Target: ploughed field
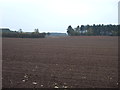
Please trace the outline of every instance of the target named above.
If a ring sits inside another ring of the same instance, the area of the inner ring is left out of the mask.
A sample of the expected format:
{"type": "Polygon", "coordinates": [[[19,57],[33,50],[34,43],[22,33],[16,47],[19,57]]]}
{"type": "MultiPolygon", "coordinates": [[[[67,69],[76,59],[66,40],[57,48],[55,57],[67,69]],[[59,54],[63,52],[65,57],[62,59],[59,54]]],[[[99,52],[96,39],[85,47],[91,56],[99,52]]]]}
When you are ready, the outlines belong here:
{"type": "Polygon", "coordinates": [[[118,86],[118,37],[106,36],[75,36],[71,37],[67,36],[69,37],[54,37],[35,39],[23,38],[25,39],[19,38],[3,38],[2,44],[3,54],[2,72],[3,76],[2,81],[3,88],[117,88],[118,86]]]}

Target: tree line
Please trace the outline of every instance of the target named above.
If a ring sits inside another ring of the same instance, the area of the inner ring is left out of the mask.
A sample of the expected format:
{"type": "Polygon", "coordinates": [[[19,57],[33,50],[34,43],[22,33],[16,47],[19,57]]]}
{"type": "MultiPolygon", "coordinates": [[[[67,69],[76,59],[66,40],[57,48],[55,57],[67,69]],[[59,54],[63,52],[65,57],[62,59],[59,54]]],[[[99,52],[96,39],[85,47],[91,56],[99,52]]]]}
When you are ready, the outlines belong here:
{"type": "Polygon", "coordinates": [[[100,25],[102,24],[97,25],[93,24],[94,25],[83,25],[79,26],[79,24],[76,28],[72,28],[72,26],[70,25],[68,26],[67,31],[68,35],[71,36],[116,36],[120,35],[120,30],[118,30],[119,25],[111,25],[113,24],[107,25],[102,25],[104,24],[100,25]]]}
{"type": "Polygon", "coordinates": [[[46,35],[49,35],[49,33],[44,33],[46,32],[42,33],[39,33],[39,30],[37,29],[34,30],[34,32],[23,32],[22,29],[20,29],[17,31],[12,31],[9,29],[0,29],[0,30],[2,33],[2,37],[8,37],[21,38],[45,38],[46,35]]]}

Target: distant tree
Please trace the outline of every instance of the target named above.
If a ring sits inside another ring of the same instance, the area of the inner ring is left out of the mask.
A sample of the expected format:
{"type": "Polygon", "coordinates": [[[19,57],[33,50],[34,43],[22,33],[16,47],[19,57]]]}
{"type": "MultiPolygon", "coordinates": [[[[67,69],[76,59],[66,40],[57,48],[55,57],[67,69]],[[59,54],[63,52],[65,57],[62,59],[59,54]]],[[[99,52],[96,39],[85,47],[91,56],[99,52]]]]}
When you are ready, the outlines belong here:
{"type": "Polygon", "coordinates": [[[79,24],[75,29],[76,32],[80,32],[80,29],[79,24]]]}
{"type": "Polygon", "coordinates": [[[117,29],[118,27],[118,36],[120,36],[120,25],[118,25],[117,29]]]}
{"type": "Polygon", "coordinates": [[[119,30],[120,26],[120,25],[110,25],[112,24],[107,25],[101,24],[97,25],[93,24],[94,25],[81,25],[81,27],[77,26],[77,27],[73,29],[71,26],[68,26],[68,27],[67,31],[68,35],[73,36],[85,35],[96,36],[116,36],[120,35],[120,28],[119,30]]]}
{"type": "Polygon", "coordinates": [[[87,34],[88,36],[92,36],[93,35],[93,31],[92,27],[89,27],[88,31],[87,29],[87,34]]]}
{"type": "Polygon", "coordinates": [[[23,32],[22,29],[18,29],[20,30],[17,32],[22,33],[23,32]]]}
{"type": "Polygon", "coordinates": [[[35,29],[34,31],[35,33],[39,33],[39,29],[35,29]]]}
{"type": "Polygon", "coordinates": [[[8,37],[13,38],[11,37],[18,38],[45,38],[46,34],[45,32],[43,33],[39,33],[39,30],[37,29],[36,28],[35,32],[31,33],[22,32],[22,29],[20,29],[17,31],[13,31],[9,30],[9,31],[5,29],[3,33],[2,31],[4,30],[2,29],[0,29],[2,33],[2,37],[8,37]]]}
{"type": "Polygon", "coordinates": [[[82,36],[85,29],[84,25],[81,25],[80,31],[81,33],[82,36]]]}
{"type": "Polygon", "coordinates": [[[47,32],[46,35],[49,36],[50,34],[50,32],[47,32]]]}
{"type": "Polygon", "coordinates": [[[74,34],[74,30],[70,24],[67,29],[67,31],[68,35],[73,36],[74,34]]]}
{"type": "Polygon", "coordinates": [[[80,29],[79,25],[75,28],[74,29],[74,35],[76,36],[80,36],[80,29]]]}

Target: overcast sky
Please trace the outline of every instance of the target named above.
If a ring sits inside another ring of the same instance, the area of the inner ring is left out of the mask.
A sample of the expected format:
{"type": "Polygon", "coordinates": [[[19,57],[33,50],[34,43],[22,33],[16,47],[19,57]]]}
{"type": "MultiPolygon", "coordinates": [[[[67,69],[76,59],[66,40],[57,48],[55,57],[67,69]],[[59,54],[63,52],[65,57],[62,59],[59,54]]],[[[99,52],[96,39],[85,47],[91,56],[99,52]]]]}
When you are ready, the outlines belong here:
{"type": "Polygon", "coordinates": [[[20,28],[24,31],[34,31],[35,28],[38,28],[40,32],[66,32],[67,27],[70,25],[74,28],[78,26],[76,25],[85,25],[90,24],[88,25],[97,24],[118,24],[118,1],[120,0],[0,0],[0,27],[7,27],[13,30],[19,30],[20,28]]]}

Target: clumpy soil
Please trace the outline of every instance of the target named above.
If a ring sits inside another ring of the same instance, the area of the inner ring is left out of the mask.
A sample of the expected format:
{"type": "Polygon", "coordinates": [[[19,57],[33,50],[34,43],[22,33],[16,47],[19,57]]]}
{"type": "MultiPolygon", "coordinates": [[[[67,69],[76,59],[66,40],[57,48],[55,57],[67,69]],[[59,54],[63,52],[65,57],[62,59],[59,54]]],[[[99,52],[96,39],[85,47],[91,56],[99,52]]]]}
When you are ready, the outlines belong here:
{"type": "Polygon", "coordinates": [[[2,84],[3,88],[117,88],[118,86],[118,37],[108,36],[75,36],[71,37],[67,36],[69,37],[57,37],[41,38],[37,39],[23,38],[3,38],[2,41],[2,84]]]}

